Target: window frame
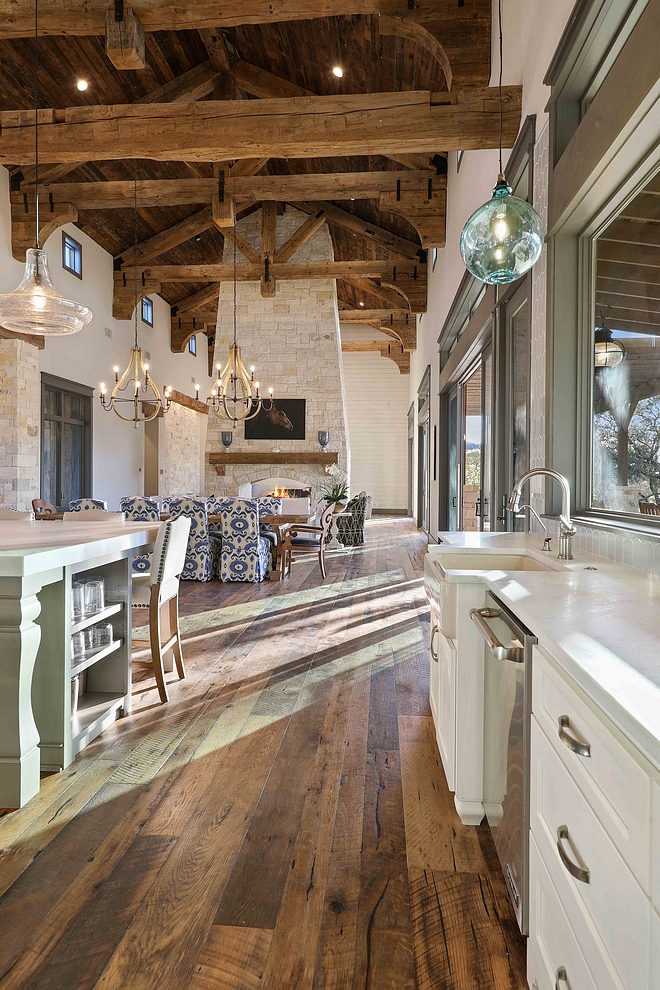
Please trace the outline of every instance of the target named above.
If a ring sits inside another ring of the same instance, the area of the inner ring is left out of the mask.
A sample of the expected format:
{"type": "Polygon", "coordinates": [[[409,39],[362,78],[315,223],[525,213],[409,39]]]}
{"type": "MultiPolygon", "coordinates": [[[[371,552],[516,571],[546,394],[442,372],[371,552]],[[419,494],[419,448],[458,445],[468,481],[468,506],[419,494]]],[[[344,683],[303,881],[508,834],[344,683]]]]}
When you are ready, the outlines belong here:
{"type": "MultiPolygon", "coordinates": [[[[74,420],[68,421],[62,414],[58,417],[47,416],[45,410],[45,393],[47,389],[80,396],[89,400],[88,419],[82,421],[83,428],[83,451],[82,486],[81,497],[92,497],[93,461],[93,405],[94,388],[83,384],[74,382],[43,372],[40,377],[40,449],[39,462],[40,484],[40,497],[44,498],[44,448],[45,426],[46,421],[71,422],[75,425],[81,424],[81,420],[74,420]]],[[[59,504],[63,493],[59,490],[56,504],[58,508],[63,508],[59,504]]],[[[61,481],[58,476],[58,489],[61,489],[61,481]]]]}
{"type": "Polygon", "coordinates": [[[70,234],[63,230],[62,235],[62,268],[68,272],[81,280],[83,279],[83,252],[82,243],[73,238],[70,234]],[[71,244],[78,253],[80,261],[80,272],[66,264],[67,241],[71,244]]]}
{"type": "Polygon", "coordinates": [[[141,299],[141,321],[146,325],[153,328],[154,324],[154,316],[153,301],[147,295],[141,299]],[[145,313],[145,303],[150,311],[150,319],[146,318],[145,313]]]}
{"type": "Polygon", "coordinates": [[[660,175],[660,161],[656,160],[647,164],[646,169],[641,162],[634,183],[627,180],[613,194],[605,206],[592,218],[579,239],[579,268],[578,289],[579,311],[577,332],[578,354],[578,407],[576,477],[576,507],[575,518],[579,521],[596,523],[600,526],[614,526],[631,530],[660,533],[660,518],[612,509],[592,507],[594,448],[593,425],[594,381],[594,360],[593,337],[596,318],[595,287],[597,272],[597,240],[655,176],[660,175]],[[581,457],[582,450],[587,456],[581,457]]]}
{"type": "Polygon", "coordinates": [[[197,357],[197,353],[196,334],[193,334],[188,341],[188,351],[192,356],[197,357]]]}

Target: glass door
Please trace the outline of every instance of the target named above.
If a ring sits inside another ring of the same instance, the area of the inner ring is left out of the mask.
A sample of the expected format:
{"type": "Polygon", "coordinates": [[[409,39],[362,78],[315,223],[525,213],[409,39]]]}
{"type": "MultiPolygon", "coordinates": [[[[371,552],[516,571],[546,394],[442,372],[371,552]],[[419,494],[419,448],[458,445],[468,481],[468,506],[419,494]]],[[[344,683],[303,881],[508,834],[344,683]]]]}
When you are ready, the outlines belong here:
{"type": "Polygon", "coordinates": [[[448,406],[448,473],[447,477],[448,491],[448,530],[453,532],[458,531],[459,527],[458,494],[461,483],[459,467],[461,463],[459,456],[458,413],[458,407],[459,401],[458,388],[455,388],[450,394],[448,406]]]}
{"type": "Polygon", "coordinates": [[[479,521],[481,531],[491,531],[492,525],[493,453],[493,359],[492,344],[484,352],[482,362],[482,412],[481,419],[482,431],[481,454],[481,488],[479,521]]]}
{"type": "Polygon", "coordinates": [[[465,380],[461,387],[462,395],[462,445],[463,479],[461,491],[461,530],[466,531],[477,531],[481,528],[482,498],[482,461],[483,439],[482,406],[482,367],[480,366],[465,380]]]}
{"type": "MultiPolygon", "coordinates": [[[[504,305],[504,324],[506,336],[506,380],[505,395],[509,397],[506,421],[506,434],[505,453],[507,464],[505,475],[506,490],[503,496],[503,501],[517,478],[529,468],[529,382],[531,369],[529,313],[529,283],[527,279],[504,305]]],[[[513,517],[511,513],[503,511],[505,529],[522,532],[527,530],[526,518],[513,517]]],[[[529,485],[523,488],[522,503],[529,503],[529,485]]]]}

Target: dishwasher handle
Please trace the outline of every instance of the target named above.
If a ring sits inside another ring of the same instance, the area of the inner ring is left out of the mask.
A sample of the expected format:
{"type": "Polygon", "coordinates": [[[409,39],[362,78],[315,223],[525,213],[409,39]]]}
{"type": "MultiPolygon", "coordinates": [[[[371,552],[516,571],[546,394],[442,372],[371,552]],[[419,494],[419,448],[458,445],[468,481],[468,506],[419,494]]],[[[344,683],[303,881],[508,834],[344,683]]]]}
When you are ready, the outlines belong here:
{"type": "Polygon", "coordinates": [[[470,610],[470,616],[496,659],[520,663],[524,663],[524,647],[520,646],[505,647],[499,640],[486,621],[487,618],[501,618],[501,613],[497,610],[491,608],[475,609],[470,610]]]}

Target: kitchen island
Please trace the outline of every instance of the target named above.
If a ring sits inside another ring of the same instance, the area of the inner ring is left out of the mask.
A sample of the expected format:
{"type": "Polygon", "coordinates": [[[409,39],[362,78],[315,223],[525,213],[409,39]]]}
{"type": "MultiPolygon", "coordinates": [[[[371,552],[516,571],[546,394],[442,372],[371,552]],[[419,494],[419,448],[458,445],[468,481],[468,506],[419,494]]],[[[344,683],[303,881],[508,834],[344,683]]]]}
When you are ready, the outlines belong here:
{"type": "Polygon", "coordinates": [[[131,563],[134,556],[152,548],[159,525],[140,523],[4,521],[0,521],[0,808],[20,808],[39,791],[40,771],[64,769],[79,751],[116,718],[131,710],[130,652],[131,636],[131,563]],[[106,593],[104,607],[95,615],[72,620],[71,589],[73,577],[92,573],[104,578],[106,593]],[[102,619],[113,624],[113,643],[75,664],[71,654],[71,635],[102,619]],[[71,712],[71,679],[84,669],[90,686],[74,718],[71,712]]]}

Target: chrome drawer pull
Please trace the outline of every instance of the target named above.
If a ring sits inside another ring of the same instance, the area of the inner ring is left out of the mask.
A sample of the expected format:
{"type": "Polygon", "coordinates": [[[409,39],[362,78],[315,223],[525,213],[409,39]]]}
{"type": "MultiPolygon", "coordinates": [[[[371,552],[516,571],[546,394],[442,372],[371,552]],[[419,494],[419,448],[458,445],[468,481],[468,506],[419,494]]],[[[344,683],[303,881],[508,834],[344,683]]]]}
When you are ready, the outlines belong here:
{"type": "Polygon", "coordinates": [[[571,735],[567,730],[570,724],[569,716],[561,715],[558,720],[559,729],[558,731],[559,737],[565,746],[572,752],[582,757],[587,758],[591,757],[591,749],[590,744],[581,742],[571,735]]]}
{"type": "Polygon", "coordinates": [[[561,990],[560,983],[563,983],[569,986],[566,968],[562,966],[557,969],[556,974],[555,990],[561,990]]]}
{"type": "Polygon", "coordinates": [[[435,637],[439,630],[438,624],[434,624],[432,630],[430,644],[430,652],[433,660],[438,664],[438,653],[434,650],[433,646],[435,637]]]}
{"type": "Polygon", "coordinates": [[[556,843],[560,858],[567,871],[575,878],[584,883],[590,883],[590,869],[581,867],[573,862],[567,854],[562,844],[564,840],[569,838],[569,831],[567,825],[561,825],[557,831],[557,841],[556,843]]]}
{"type": "Polygon", "coordinates": [[[524,648],[519,646],[505,647],[493,632],[485,620],[487,618],[496,618],[501,617],[501,612],[489,608],[479,609],[473,608],[470,612],[471,618],[497,660],[506,660],[519,663],[524,663],[524,648]]]}

